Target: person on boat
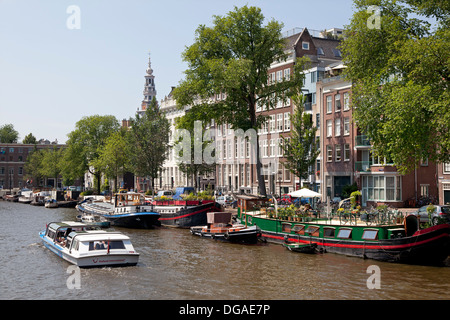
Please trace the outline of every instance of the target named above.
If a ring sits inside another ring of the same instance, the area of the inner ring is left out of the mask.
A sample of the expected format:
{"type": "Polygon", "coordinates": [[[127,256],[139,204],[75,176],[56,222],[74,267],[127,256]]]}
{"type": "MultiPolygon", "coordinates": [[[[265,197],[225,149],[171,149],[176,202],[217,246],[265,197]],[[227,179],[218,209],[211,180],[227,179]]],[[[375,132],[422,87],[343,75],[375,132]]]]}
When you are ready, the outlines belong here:
{"type": "Polygon", "coordinates": [[[95,242],[94,246],[95,250],[98,250],[105,249],[104,244],[101,242],[95,242]]]}

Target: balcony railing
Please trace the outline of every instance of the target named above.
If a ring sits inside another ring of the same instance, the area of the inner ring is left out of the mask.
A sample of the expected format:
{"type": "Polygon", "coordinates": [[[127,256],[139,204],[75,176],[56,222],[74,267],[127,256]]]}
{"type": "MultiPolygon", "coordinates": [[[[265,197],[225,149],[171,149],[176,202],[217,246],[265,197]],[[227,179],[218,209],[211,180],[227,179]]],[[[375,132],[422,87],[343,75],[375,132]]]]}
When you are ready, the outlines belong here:
{"type": "Polygon", "coordinates": [[[370,169],[371,164],[372,166],[372,161],[356,161],[355,164],[355,171],[362,172],[369,171],[370,169]]]}
{"type": "Polygon", "coordinates": [[[356,147],[370,147],[371,145],[369,137],[365,135],[357,135],[356,138],[356,147]]]}

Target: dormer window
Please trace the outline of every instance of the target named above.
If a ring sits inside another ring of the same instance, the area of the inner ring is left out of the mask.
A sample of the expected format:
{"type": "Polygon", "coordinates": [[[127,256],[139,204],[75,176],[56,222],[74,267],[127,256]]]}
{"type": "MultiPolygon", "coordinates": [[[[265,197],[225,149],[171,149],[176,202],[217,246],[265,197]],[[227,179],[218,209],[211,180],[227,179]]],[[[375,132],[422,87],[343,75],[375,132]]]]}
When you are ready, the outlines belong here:
{"type": "Polygon", "coordinates": [[[317,50],[317,54],[320,55],[324,55],[324,51],[322,47],[318,47],[317,50]]]}
{"type": "Polygon", "coordinates": [[[309,42],[302,42],[302,49],[305,50],[309,50],[310,49],[309,42]]]}

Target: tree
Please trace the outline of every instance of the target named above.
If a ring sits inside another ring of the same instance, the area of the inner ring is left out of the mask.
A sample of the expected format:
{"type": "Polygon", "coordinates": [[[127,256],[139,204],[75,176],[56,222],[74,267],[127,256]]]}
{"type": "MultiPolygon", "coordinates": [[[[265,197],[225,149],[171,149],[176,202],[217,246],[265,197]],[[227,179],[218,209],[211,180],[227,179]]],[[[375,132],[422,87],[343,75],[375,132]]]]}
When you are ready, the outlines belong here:
{"type": "Polygon", "coordinates": [[[27,134],[29,135],[26,135],[22,142],[24,144],[36,144],[37,142],[37,140],[35,136],[31,133],[27,134]]]}
{"type": "MultiPolygon", "coordinates": [[[[189,150],[180,149],[180,154],[177,154],[178,158],[183,160],[178,162],[178,166],[181,172],[182,172],[189,177],[193,177],[195,190],[198,190],[198,177],[215,171],[215,163],[210,163],[203,158],[203,155],[214,141],[210,139],[210,136],[206,137],[203,133],[206,131],[208,134],[207,127],[208,123],[197,121],[193,123],[189,117],[182,117],[177,120],[176,126],[177,130],[187,130],[189,138],[189,150]],[[184,150],[190,152],[190,158],[183,154],[184,150]],[[198,159],[196,152],[201,154],[201,159],[198,159]]],[[[175,141],[175,145],[181,146],[184,141],[182,141],[182,137],[179,137],[179,141],[175,141]]],[[[211,154],[211,158],[215,157],[215,154],[211,154]]]]}
{"type": "Polygon", "coordinates": [[[370,138],[373,148],[378,155],[392,160],[400,172],[406,173],[413,169],[423,159],[445,162],[450,161],[450,110],[449,106],[450,52],[450,5],[448,1],[432,0],[423,1],[415,0],[394,1],[390,0],[354,0],[356,11],[347,29],[347,36],[342,45],[343,57],[347,66],[346,77],[353,82],[352,101],[354,108],[354,118],[360,130],[370,138]],[[378,6],[380,13],[374,13],[372,5],[378,6]],[[430,22],[430,18],[435,20],[434,27],[430,22]],[[378,25],[371,22],[378,18],[378,25]]]}
{"type": "MultiPolygon", "coordinates": [[[[270,21],[263,27],[264,17],[259,8],[244,6],[228,13],[226,17],[214,16],[213,27],[207,27],[201,24],[196,31],[196,38],[194,43],[184,51],[183,58],[188,64],[188,68],[185,72],[186,76],[175,90],[173,94],[179,106],[189,106],[190,110],[185,116],[208,122],[213,118],[217,124],[230,124],[232,129],[257,130],[268,117],[255,112],[257,104],[273,108],[280,99],[287,99],[290,95],[290,89],[301,85],[303,78],[300,65],[289,79],[284,79],[278,82],[268,82],[268,70],[273,62],[286,60],[285,47],[286,43],[281,34],[282,24],[274,20],[270,21]],[[224,99],[217,100],[212,98],[223,94],[224,99]]],[[[261,160],[258,155],[255,159],[258,179],[259,194],[266,195],[265,181],[261,174],[261,160]]],[[[256,154],[259,155],[259,140],[256,136],[256,154]]]]}
{"type": "Polygon", "coordinates": [[[11,124],[6,124],[0,127],[0,143],[17,143],[19,137],[19,133],[15,130],[13,125],[11,124]]]}
{"type": "Polygon", "coordinates": [[[283,143],[282,147],[286,160],[284,166],[301,179],[307,179],[311,166],[314,166],[317,158],[320,152],[316,138],[316,134],[317,128],[313,126],[312,115],[304,112],[304,96],[299,92],[291,98],[295,106],[295,112],[290,116],[291,120],[291,135],[288,139],[283,137],[283,143]]]}
{"type": "Polygon", "coordinates": [[[26,179],[29,180],[40,181],[44,176],[42,172],[43,154],[44,153],[35,146],[33,151],[27,157],[24,167],[26,174],[26,179]]]}
{"type": "Polygon", "coordinates": [[[66,163],[63,172],[66,178],[81,175],[88,171],[96,177],[96,188],[98,193],[100,193],[100,188],[102,173],[97,161],[100,156],[100,153],[110,135],[118,131],[121,126],[115,117],[110,115],[103,116],[95,115],[94,116],[84,117],[76,123],[76,129],[68,134],[69,139],[67,143],[67,151],[65,159],[66,163]]]}
{"type": "Polygon", "coordinates": [[[124,130],[120,130],[112,133],[106,140],[105,145],[101,149],[99,153],[99,157],[93,162],[94,166],[101,169],[102,173],[103,171],[107,177],[114,179],[114,191],[117,192],[118,190],[118,182],[119,176],[125,174],[129,166],[128,149],[126,138],[125,139],[126,131],[124,130]]]}
{"type": "Polygon", "coordinates": [[[57,149],[55,146],[53,149],[46,149],[42,151],[41,165],[40,172],[43,177],[50,178],[55,178],[55,183],[54,188],[57,188],[58,184],[58,180],[60,177],[62,171],[61,167],[63,158],[64,149],[62,148],[57,149]]]}
{"type": "Polygon", "coordinates": [[[154,179],[157,178],[167,157],[167,152],[169,144],[169,136],[170,128],[168,120],[160,110],[158,106],[155,97],[153,99],[142,116],[137,114],[135,119],[131,119],[131,129],[129,132],[129,150],[131,166],[135,175],[143,177],[150,176],[152,191],[154,188],[154,179]]]}

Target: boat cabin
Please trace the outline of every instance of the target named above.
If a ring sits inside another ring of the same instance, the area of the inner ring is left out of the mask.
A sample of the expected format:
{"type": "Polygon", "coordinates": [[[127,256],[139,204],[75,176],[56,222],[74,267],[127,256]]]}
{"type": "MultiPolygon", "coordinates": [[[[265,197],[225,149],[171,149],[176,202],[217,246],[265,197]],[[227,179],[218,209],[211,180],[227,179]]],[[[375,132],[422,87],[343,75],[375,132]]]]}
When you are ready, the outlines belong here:
{"type": "Polygon", "coordinates": [[[102,254],[117,253],[135,253],[134,249],[128,236],[126,236],[119,232],[102,230],[97,226],[79,222],[56,222],[48,224],[43,238],[61,250],[68,250],[71,255],[77,257],[102,254]]]}
{"type": "Polygon", "coordinates": [[[145,197],[142,194],[138,193],[119,193],[114,195],[114,201],[115,207],[132,206],[137,206],[144,205],[145,201],[145,197]]]}

